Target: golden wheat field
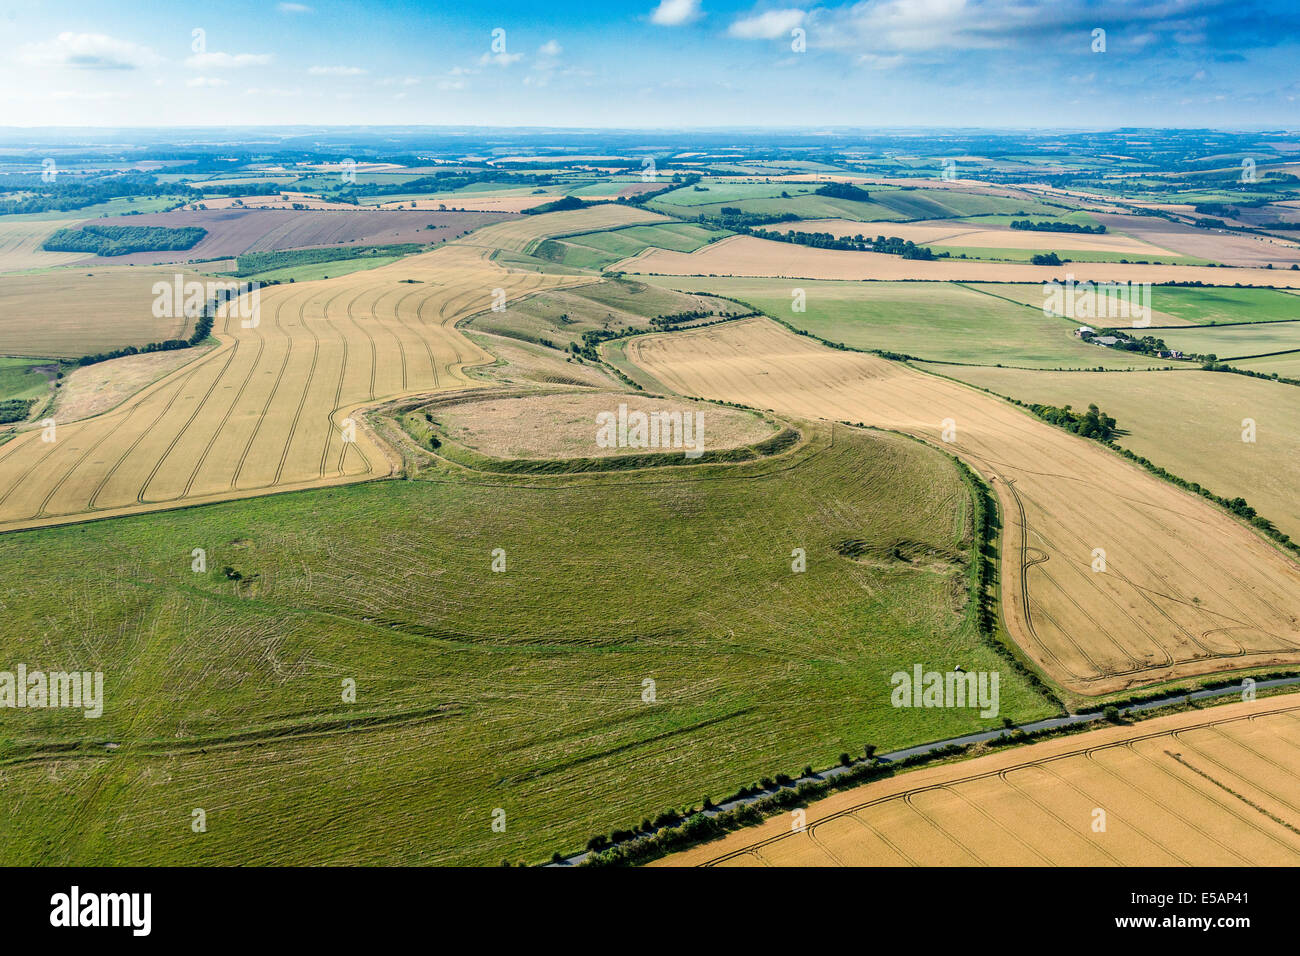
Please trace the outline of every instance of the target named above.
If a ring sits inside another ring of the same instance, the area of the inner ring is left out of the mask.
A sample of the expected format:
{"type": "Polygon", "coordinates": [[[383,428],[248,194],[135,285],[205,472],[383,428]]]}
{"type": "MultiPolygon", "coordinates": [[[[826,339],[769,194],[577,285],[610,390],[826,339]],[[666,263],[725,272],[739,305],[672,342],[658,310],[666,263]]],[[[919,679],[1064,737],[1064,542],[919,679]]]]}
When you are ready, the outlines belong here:
{"type": "Polygon", "coordinates": [[[999,283],[1046,282],[1071,274],[1080,281],[1131,282],[1200,282],[1210,285],[1245,285],[1300,288],[1300,272],[1230,267],[1144,265],[1097,262],[1069,262],[1057,267],[998,262],[952,260],[910,260],[888,254],[816,248],[740,235],[716,241],[690,253],[652,248],[608,267],[612,269],[637,274],[735,276],[860,280],[866,279],[995,282],[999,283]]]}
{"type": "Polygon", "coordinates": [[[178,274],[184,283],[198,278],[191,268],[180,266],[158,267],[103,266],[87,270],[68,268],[44,273],[0,276],[0,354],[49,358],[74,358],[127,345],[142,346],[151,342],[187,337],[192,331],[192,323],[182,314],[155,316],[151,307],[154,283],[173,284],[178,274]]]}
{"type": "Polygon", "coordinates": [[[786,812],[761,825],[657,861],[657,866],[1300,866],[1300,780],[1295,758],[1300,746],[1300,706],[1292,694],[1109,728],[914,772],[844,791],[807,807],[804,830],[794,830],[796,819],[786,812]]]}
{"type": "Polygon", "coordinates": [[[71,226],[82,220],[60,220],[0,222],[0,272],[11,272],[57,266],[87,258],[87,254],[82,252],[54,252],[43,250],[42,243],[57,229],[71,226]]]}
{"type": "Polygon", "coordinates": [[[682,395],[732,401],[794,415],[864,423],[912,434],[962,457],[993,484],[1003,516],[1002,605],[1012,637],[1057,683],[1080,695],[1101,695],[1159,681],[1222,670],[1300,661],[1300,567],[1243,524],[1201,499],[1146,473],[1098,444],[1069,434],[983,392],[869,355],[828,349],[758,317],[704,329],[633,339],[626,350],[630,359],[682,395]]]}
{"type": "Polygon", "coordinates": [[[214,328],[222,345],[147,387],[107,414],[62,425],[55,421],[53,433],[37,424],[0,447],[0,529],[11,529],[386,476],[392,473],[391,452],[369,432],[357,410],[397,396],[462,387],[469,381],[463,369],[494,360],[453,327],[458,320],[491,307],[497,289],[510,301],[534,292],[594,280],[509,271],[490,261],[487,249],[453,244],[385,267],[328,280],[263,288],[257,322],[224,308],[214,328]]]}

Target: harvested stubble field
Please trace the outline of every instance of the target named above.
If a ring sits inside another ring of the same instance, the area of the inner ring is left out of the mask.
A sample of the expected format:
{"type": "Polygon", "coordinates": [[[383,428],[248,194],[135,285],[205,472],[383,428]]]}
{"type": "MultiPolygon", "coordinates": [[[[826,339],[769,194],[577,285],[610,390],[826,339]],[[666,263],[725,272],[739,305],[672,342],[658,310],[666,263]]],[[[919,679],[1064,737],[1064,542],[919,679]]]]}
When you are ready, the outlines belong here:
{"type": "Polygon", "coordinates": [[[469,382],[464,367],[493,360],[453,327],[457,321],[490,307],[496,287],[511,298],[587,280],[508,271],[490,261],[486,249],[449,245],[400,263],[328,281],[275,286],[263,290],[257,327],[244,328],[245,319],[224,309],[215,326],[221,346],[153,384],[108,414],[58,426],[53,443],[45,441],[41,429],[31,427],[0,448],[0,530],[32,526],[386,476],[392,472],[391,452],[356,420],[353,441],[344,441],[346,423],[362,407],[402,395],[461,387],[469,382]]]}
{"type": "Polygon", "coordinates": [[[994,485],[1003,514],[1002,583],[1003,610],[1011,636],[1049,676],[1073,693],[1096,696],[1196,674],[1300,661],[1300,567],[1247,527],[1200,498],[1149,475],[1098,444],[1067,433],[987,394],[873,356],[828,349],[763,319],[748,319],[710,328],[634,339],[627,346],[627,356],[679,394],[734,401],[784,414],[852,421],[899,430],[935,443],[964,458],[994,485]],[[1105,550],[1106,571],[1094,572],[1095,548],[1105,550]],[[954,441],[941,441],[945,427],[955,428],[954,441]]]}
{"type": "Polygon", "coordinates": [[[1113,727],[908,773],[836,794],[806,809],[806,830],[794,832],[789,814],[651,864],[671,866],[1300,866],[1300,776],[1294,769],[1300,742],[1300,707],[1294,694],[1157,718],[1127,726],[1113,727]]]}
{"type": "Polygon", "coordinates": [[[1116,419],[1122,432],[1114,441],[1185,479],[1229,498],[1241,496],[1280,529],[1300,541],[1300,453],[1300,388],[1238,375],[1196,370],[1159,371],[1125,374],[1109,372],[1062,372],[935,364],[934,371],[1025,402],[1072,406],[1078,412],[1093,402],[1116,419]],[[1256,423],[1255,442],[1242,441],[1242,421],[1248,418],[1256,423]]]}
{"type": "MultiPolygon", "coordinates": [[[[1097,220],[1112,230],[1122,231],[1151,244],[1185,255],[1209,259],[1233,266],[1261,267],[1270,263],[1277,269],[1289,269],[1290,265],[1300,262],[1300,245],[1286,240],[1264,238],[1216,230],[1203,229],[1153,216],[1097,213],[1097,220]]],[[[1224,284],[1231,284],[1234,280],[1225,280],[1224,284]]]]}
{"type": "Polygon", "coordinates": [[[555,849],[576,850],[591,836],[809,762],[821,766],[869,742],[887,748],[997,725],[968,709],[893,709],[888,675],[916,663],[1002,672],[1001,713],[1026,721],[1053,711],[980,637],[966,587],[972,541],[970,490],[949,459],[903,436],[812,425],[802,446],[759,461],[565,477],[492,475],[434,463],[421,480],[361,484],[0,536],[4,653],[33,667],[77,666],[105,672],[105,715],[94,722],[66,709],[16,711],[0,741],[0,843],[7,864],[326,864],[542,862],[555,849]],[[900,543],[954,558],[946,569],[886,558],[900,543]],[[882,560],[850,560],[837,550],[849,538],[882,560]],[[193,807],[207,809],[208,832],[196,838],[189,825],[193,807]],[[793,547],[807,549],[807,572],[791,573],[793,547]],[[191,571],[192,550],[206,548],[206,572],[191,571]],[[356,705],[340,699],[346,678],[357,681],[356,705]],[[493,832],[492,812],[507,811],[506,833],[493,832]],[[506,554],[506,571],[491,571],[496,547],[506,554]],[[646,678],[656,681],[656,703],[643,701],[646,678]]]}
{"type": "Polygon", "coordinates": [[[187,337],[192,331],[192,323],[183,316],[153,316],[153,285],[159,281],[172,285],[178,274],[186,282],[200,278],[188,269],[105,267],[88,271],[65,269],[50,273],[0,276],[0,354],[60,358],[75,358],[129,345],[140,346],[153,342],[187,337]]]}
{"type": "Polygon", "coordinates": [[[503,214],[369,209],[328,210],[232,209],[184,210],[130,218],[131,226],[158,226],[170,228],[202,227],[208,234],[191,249],[176,251],[144,251],[109,258],[83,256],[83,263],[89,265],[110,262],[118,265],[178,262],[236,256],[248,252],[277,251],[302,248],[410,243],[434,243],[454,239],[482,226],[511,218],[503,214]]]}
{"type": "Polygon", "coordinates": [[[1078,281],[1139,282],[1177,282],[1199,281],[1208,285],[1246,285],[1300,288],[1300,273],[1287,270],[1085,262],[1071,262],[1061,266],[1041,266],[953,259],[913,260],[881,253],[823,249],[741,235],[720,240],[689,254],[653,248],[609,267],[630,273],[705,276],[764,276],[813,279],[958,281],[1008,283],[1062,281],[1068,272],[1078,281]]]}

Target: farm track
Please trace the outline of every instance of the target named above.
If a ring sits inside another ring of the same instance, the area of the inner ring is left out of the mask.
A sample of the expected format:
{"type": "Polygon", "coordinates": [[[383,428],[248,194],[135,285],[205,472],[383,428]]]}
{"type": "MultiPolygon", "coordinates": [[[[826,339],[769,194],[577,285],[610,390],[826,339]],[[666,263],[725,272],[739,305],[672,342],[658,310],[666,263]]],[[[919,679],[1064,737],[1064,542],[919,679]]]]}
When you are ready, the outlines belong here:
{"type": "Polygon", "coordinates": [[[848,790],[808,806],[806,830],[796,833],[784,813],[760,826],[669,857],[654,865],[746,866],[833,865],[1103,865],[1118,866],[1297,865],[1300,861],[1300,806],[1293,796],[1299,777],[1287,764],[1294,761],[1300,710],[1293,697],[1285,696],[1215,707],[1212,713],[1193,711],[1035,744],[1025,748],[920,770],[848,790]],[[1093,830],[1097,809],[1105,812],[1105,830],[1093,830]]]}
{"type": "MultiPolygon", "coordinates": [[[[511,271],[489,260],[489,250],[458,242],[391,265],[329,280],[263,288],[258,325],[245,329],[238,313],[221,311],[214,332],[221,345],[149,386],[109,413],[58,426],[54,443],[43,442],[39,427],[21,432],[0,451],[0,532],[387,476],[392,466],[379,438],[358,423],[354,442],[344,440],[342,422],[366,406],[406,396],[464,387],[471,383],[464,369],[493,359],[454,328],[458,322],[491,306],[494,289],[504,289],[509,303],[536,292],[591,282],[594,278],[511,271]],[[428,361],[408,361],[421,353],[428,361]]],[[[526,223],[536,235],[546,233],[545,216],[526,223]]]]}
{"type": "Polygon", "coordinates": [[[792,415],[863,423],[903,431],[962,457],[992,483],[1004,514],[1003,610],[1011,636],[1048,675],[1075,694],[1093,696],[1224,670],[1300,663],[1300,567],[1244,525],[1203,500],[1155,478],[1100,446],[1040,421],[992,396],[873,356],[829,350],[760,318],[710,328],[634,339],[627,356],[680,394],[733,401],[792,415]],[[1093,571],[1094,549],[1105,551],[1105,572],[1093,571]],[[941,441],[944,421],[954,422],[955,441],[941,441]]]}

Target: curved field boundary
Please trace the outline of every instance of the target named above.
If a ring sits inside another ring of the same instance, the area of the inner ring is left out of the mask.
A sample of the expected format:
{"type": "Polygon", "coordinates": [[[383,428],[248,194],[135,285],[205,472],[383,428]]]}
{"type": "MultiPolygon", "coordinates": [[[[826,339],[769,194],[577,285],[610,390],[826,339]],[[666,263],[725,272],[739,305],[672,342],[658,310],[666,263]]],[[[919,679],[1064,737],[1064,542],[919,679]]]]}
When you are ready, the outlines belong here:
{"type": "Polygon", "coordinates": [[[680,394],[736,402],[789,415],[864,423],[907,433],[960,456],[992,484],[1004,513],[1003,608],[1010,635],[1049,676],[1074,693],[1093,696],[1221,670],[1300,663],[1300,567],[1246,526],[1202,500],[1139,469],[1095,443],[1074,436],[978,390],[869,355],[828,349],[764,319],[747,319],[708,328],[632,339],[627,356],[680,394]]]}
{"type": "Polygon", "coordinates": [[[807,830],[796,833],[785,813],[753,829],[737,831],[721,840],[666,857],[652,865],[945,865],[975,862],[979,865],[1295,865],[1300,862],[1300,808],[1293,796],[1298,777],[1286,761],[1294,761],[1300,709],[1292,695],[1157,718],[1137,726],[1108,728],[873,782],[818,801],[806,809],[807,830]],[[1097,809],[1105,812],[1105,831],[1094,830],[1097,809]]]}
{"type": "Polygon", "coordinates": [[[47,525],[389,476],[401,463],[361,418],[362,408],[403,397],[463,387],[472,383],[465,370],[494,359],[454,328],[460,320],[490,308],[499,289],[510,303],[537,292],[595,282],[595,277],[553,276],[509,270],[490,260],[489,249],[453,243],[385,267],[328,280],[263,288],[258,324],[247,329],[238,314],[223,310],[216,321],[217,348],[150,385],[108,413],[56,426],[54,442],[44,442],[39,427],[23,431],[0,449],[0,531],[47,525]]]}
{"type": "Polygon", "coordinates": [[[560,238],[622,226],[671,221],[669,217],[634,205],[605,203],[578,210],[532,215],[482,228],[464,239],[459,243],[530,254],[543,239],[560,238]]]}

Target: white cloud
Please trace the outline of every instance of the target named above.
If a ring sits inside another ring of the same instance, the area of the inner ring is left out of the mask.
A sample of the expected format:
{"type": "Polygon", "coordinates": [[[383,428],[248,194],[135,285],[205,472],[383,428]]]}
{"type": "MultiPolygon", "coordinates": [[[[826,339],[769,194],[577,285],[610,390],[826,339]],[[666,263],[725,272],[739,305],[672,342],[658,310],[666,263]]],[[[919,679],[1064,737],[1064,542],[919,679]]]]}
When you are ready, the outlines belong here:
{"type": "Polygon", "coordinates": [[[460,80],[448,80],[444,79],[437,82],[437,89],[441,91],[453,91],[465,89],[465,83],[460,80]]]}
{"type": "Polygon", "coordinates": [[[538,52],[539,56],[555,58],[559,56],[563,49],[558,42],[552,39],[538,48],[538,52]]]}
{"type": "Polygon", "coordinates": [[[214,77],[198,76],[186,80],[186,86],[191,87],[220,87],[228,85],[228,81],[222,78],[214,77]]]}
{"type": "Polygon", "coordinates": [[[224,52],[196,53],[185,60],[185,65],[193,69],[230,69],[269,64],[273,59],[270,54],[232,54],[224,52]]]}
{"type": "Polygon", "coordinates": [[[20,53],[20,60],[29,66],[103,70],[131,70],[160,63],[160,58],[149,49],[133,43],[102,34],[62,32],[52,41],[26,45],[20,53]]]}
{"type": "Polygon", "coordinates": [[[308,73],[312,75],[323,76],[355,76],[368,74],[368,70],[359,67],[349,66],[324,66],[314,65],[309,68],[308,73]]]}
{"type": "Polygon", "coordinates": [[[282,2],[277,5],[277,9],[283,13],[297,14],[314,12],[312,7],[300,3],[290,2],[282,2]]]}
{"type": "Polygon", "coordinates": [[[904,56],[900,54],[889,55],[863,54],[857,58],[857,64],[876,70],[887,70],[895,68],[905,62],[904,56]]]}
{"type": "Polygon", "coordinates": [[[523,53],[518,53],[512,54],[504,52],[499,53],[486,53],[481,56],[479,60],[479,64],[484,66],[491,65],[495,65],[503,67],[507,67],[523,58],[523,53]]]}
{"type": "Polygon", "coordinates": [[[700,0],[660,0],[659,4],[651,14],[650,18],[652,23],[665,26],[678,26],[694,21],[701,15],[700,6],[700,0]]]}
{"type": "Polygon", "coordinates": [[[734,37],[749,39],[769,39],[788,36],[791,30],[801,25],[806,15],[802,9],[786,9],[772,10],[742,18],[733,22],[727,32],[734,37]]]}

